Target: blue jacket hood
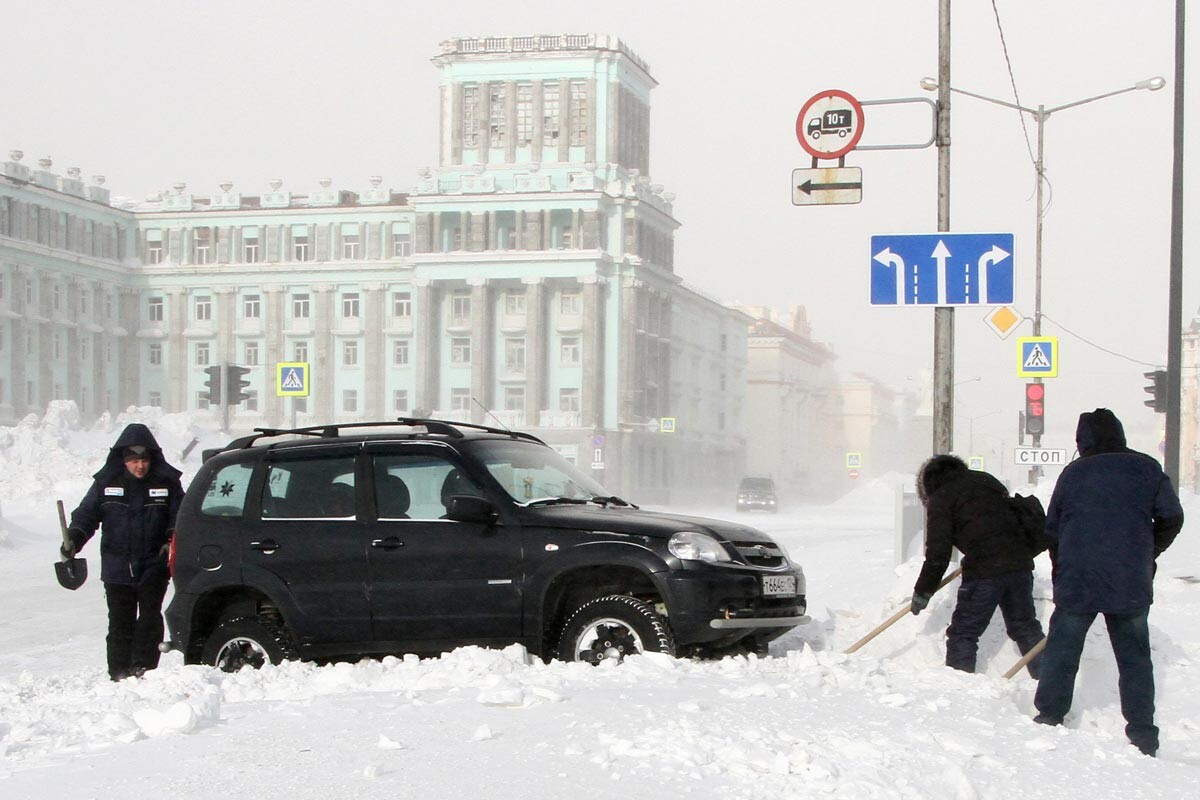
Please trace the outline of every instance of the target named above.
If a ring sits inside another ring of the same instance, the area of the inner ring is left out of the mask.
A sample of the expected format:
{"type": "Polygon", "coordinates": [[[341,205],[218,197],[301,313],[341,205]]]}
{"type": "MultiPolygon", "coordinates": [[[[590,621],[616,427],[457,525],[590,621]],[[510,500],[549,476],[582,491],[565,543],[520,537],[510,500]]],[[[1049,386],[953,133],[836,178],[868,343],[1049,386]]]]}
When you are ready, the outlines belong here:
{"type": "Polygon", "coordinates": [[[103,466],[94,474],[94,478],[107,481],[120,474],[124,469],[122,450],[126,447],[137,445],[145,446],[150,454],[151,464],[148,475],[164,480],[177,479],[182,475],[181,471],[168,464],[164,458],[160,447],[150,429],[142,423],[132,423],[127,425],[110,449],[109,454],[103,466]]]}
{"type": "Polygon", "coordinates": [[[1098,408],[1091,412],[1085,412],[1080,415],[1076,433],[1077,448],[1081,457],[1108,452],[1128,452],[1123,426],[1113,412],[1105,408],[1098,408]]]}

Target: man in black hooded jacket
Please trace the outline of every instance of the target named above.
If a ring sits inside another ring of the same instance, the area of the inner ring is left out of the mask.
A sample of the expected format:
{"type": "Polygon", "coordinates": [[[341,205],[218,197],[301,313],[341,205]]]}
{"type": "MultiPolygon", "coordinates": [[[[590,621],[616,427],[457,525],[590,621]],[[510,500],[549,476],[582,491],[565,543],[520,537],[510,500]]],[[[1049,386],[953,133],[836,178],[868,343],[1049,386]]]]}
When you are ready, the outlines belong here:
{"type": "Polygon", "coordinates": [[[71,544],[62,545],[63,556],[70,558],[101,528],[101,573],[108,608],[107,663],[110,678],[115,681],[156,668],[164,629],[161,607],[169,581],[168,549],[183,491],[179,471],[166,462],[151,431],[141,423],[128,424],[111,448],[105,464],[94,476],[93,484],[72,515],[68,533],[71,544]]]}
{"type": "MultiPolygon", "coordinates": [[[[1017,517],[1008,501],[1008,492],[996,478],[986,472],[970,470],[958,456],[938,455],[923,464],[917,479],[918,494],[926,510],[925,561],[914,587],[912,614],[919,614],[928,604],[950,562],[954,547],[962,551],[962,580],[947,635],[946,665],[967,672],[975,672],[979,639],[999,606],[1009,635],[1024,655],[1044,638],[1032,598],[1032,557],[1017,517]]],[[[1031,676],[1038,676],[1040,654],[1030,661],[1027,667],[1031,676]]]]}
{"type": "Polygon", "coordinates": [[[1159,730],[1154,724],[1154,687],[1148,624],[1156,559],[1173,541],[1184,523],[1183,510],[1168,477],[1154,458],[1127,448],[1122,424],[1109,409],[1100,408],[1080,415],[1076,435],[1079,458],[1066,467],[1058,479],[1047,512],[1046,533],[1051,541],[1055,609],[1051,618],[1041,677],[1035,697],[1038,723],[1060,725],[1072,704],[1074,684],[1087,632],[1098,613],[1103,614],[1119,671],[1119,693],[1129,741],[1145,754],[1155,756],[1159,745],[1159,730]]]}

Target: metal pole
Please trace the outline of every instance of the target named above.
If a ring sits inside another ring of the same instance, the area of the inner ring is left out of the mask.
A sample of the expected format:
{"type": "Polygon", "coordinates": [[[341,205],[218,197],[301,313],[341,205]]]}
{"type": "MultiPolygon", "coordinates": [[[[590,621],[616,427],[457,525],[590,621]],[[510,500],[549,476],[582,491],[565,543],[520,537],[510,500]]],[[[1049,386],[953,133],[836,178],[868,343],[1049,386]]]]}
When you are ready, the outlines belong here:
{"type": "Polygon", "coordinates": [[[1183,241],[1183,169],[1184,147],[1184,53],[1185,45],[1184,0],[1176,0],[1175,47],[1174,123],[1171,215],[1167,367],[1167,402],[1165,430],[1164,470],[1174,486],[1178,489],[1180,476],[1181,393],[1183,241]]]}
{"type": "MultiPolygon", "coordinates": [[[[953,383],[954,361],[954,307],[937,307],[934,311],[934,384],[933,411],[933,454],[949,454],[953,449],[953,383]]],[[[938,75],[938,178],[937,223],[939,232],[950,231],[950,121],[951,52],[950,0],[939,0],[938,75]]]]}
{"type": "MultiPolygon", "coordinates": [[[[1044,123],[1047,116],[1044,105],[1039,103],[1036,114],[1037,125],[1036,196],[1036,206],[1035,297],[1033,336],[1040,336],[1042,327],[1042,278],[1044,199],[1043,190],[1044,180],[1044,123]]],[[[1042,468],[1035,465],[1029,469],[1028,480],[1030,484],[1036,485],[1042,473],[1042,468]]],[[[1041,447],[1041,433],[1032,433],[1032,447],[1037,448],[1041,447]]],[[[1035,376],[1034,383],[1041,383],[1042,379],[1035,376]]],[[[1043,408],[1043,427],[1045,423],[1045,409],[1043,408]]]]}
{"type": "Polygon", "coordinates": [[[229,430],[229,405],[228,401],[229,393],[229,381],[230,373],[228,364],[225,363],[220,366],[221,374],[221,397],[220,397],[222,416],[222,432],[228,434],[229,430]]]}

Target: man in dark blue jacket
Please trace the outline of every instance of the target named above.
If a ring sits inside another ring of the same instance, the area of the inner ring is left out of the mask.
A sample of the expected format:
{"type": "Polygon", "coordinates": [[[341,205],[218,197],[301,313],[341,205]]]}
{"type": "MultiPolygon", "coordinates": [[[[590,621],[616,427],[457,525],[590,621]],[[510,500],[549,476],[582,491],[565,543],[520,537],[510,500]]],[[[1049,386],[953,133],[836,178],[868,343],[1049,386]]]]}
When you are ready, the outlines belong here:
{"type": "Polygon", "coordinates": [[[101,576],[105,589],[108,612],[107,660],[110,679],[119,680],[157,667],[164,626],[160,608],[170,579],[167,560],[170,539],[183,493],[179,471],[166,462],[151,431],[141,423],[128,424],[111,449],[105,464],[95,475],[92,486],[72,515],[69,530],[70,544],[62,547],[64,557],[72,557],[94,534],[99,525],[101,532],[101,576]]]}
{"type": "Polygon", "coordinates": [[[1145,754],[1155,756],[1159,745],[1158,729],[1154,724],[1154,687],[1147,614],[1153,599],[1155,560],[1172,542],[1185,521],[1181,504],[1161,466],[1151,457],[1127,448],[1123,427],[1111,410],[1101,408],[1080,415],[1076,435],[1079,458],[1064,469],[1056,484],[1047,514],[1046,532],[1051,541],[1055,610],[1052,615],[1035,702],[1038,723],[1060,725],[1072,704],[1074,684],[1087,632],[1097,613],[1103,613],[1119,671],[1119,691],[1128,739],[1145,754]]]}

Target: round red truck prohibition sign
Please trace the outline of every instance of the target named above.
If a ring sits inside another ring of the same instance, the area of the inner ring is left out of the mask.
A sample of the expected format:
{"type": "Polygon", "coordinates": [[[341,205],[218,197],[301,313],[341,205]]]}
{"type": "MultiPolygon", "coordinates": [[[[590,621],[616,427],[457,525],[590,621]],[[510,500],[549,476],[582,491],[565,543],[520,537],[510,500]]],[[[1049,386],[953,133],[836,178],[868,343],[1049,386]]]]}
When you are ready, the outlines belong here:
{"type": "Polygon", "coordinates": [[[860,103],[848,93],[840,90],[830,89],[817,93],[804,104],[796,120],[796,136],[803,148],[816,159],[838,159],[855,148],[862,136],[864,125],[863,109],[860,103]]]}

